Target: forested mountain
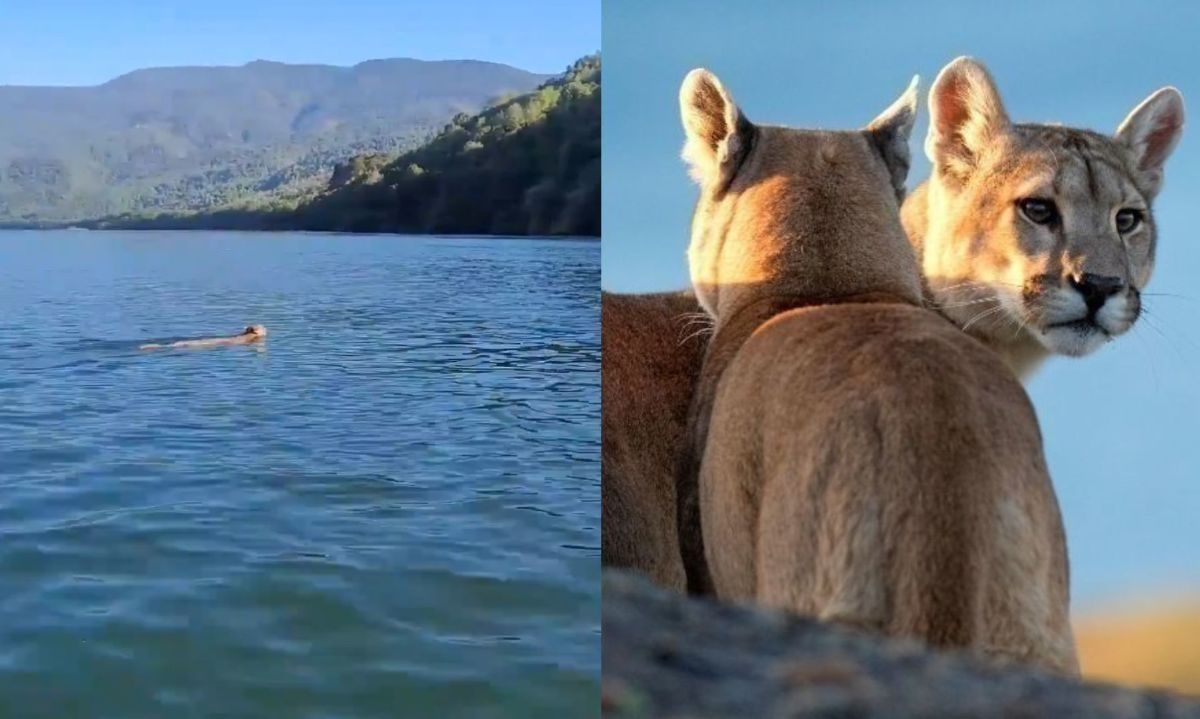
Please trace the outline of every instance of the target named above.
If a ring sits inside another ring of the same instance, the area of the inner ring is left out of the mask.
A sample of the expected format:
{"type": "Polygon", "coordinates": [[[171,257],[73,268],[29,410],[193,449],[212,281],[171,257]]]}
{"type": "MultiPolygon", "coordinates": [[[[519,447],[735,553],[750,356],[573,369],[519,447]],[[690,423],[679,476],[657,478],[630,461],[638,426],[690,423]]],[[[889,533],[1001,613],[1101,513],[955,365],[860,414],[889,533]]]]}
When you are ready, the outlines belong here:
{"type": "Polygon", "coordinates": [[[280,201],[271,207],[243,206],[189,215],[165,214],[154,217],[114,217],[89,227],[267,229],[454,234],[555,235],[600,236],[601,63],[598,55],[577,60],[563,75],[550,79],[532,92],[505,100],[475,115],[458,114],[427,144],[398,156],[378,153],[357,155],[335,168],[325,189],[302,202],[280,201]]]}
{"type": "Polygon", "coordinates": [[[426,61],[395,59],[364,62],[351,68],[256,61],[240,67],[194,67],[139,70],[95,87],[0,87],[0,222],[59,222],[129,213],[139,215],[273,201],[307,195],[325,185],[335,164],[360,153],[397,153],[419,145],[456,114],[475,111],[500,98],[530,90],[547,77],[503,65],[473,61],[426,61]]]}
{"type": "Polygon", "coordinates": [[[429,143],[384,165],[377,157],[358,157],[335,173],[329,192],[298,208],[295,227],[317,230],[550,235],[557,234],[599,235],[600,181],[600,58],[595,56],[581,59],[561,77],[550,80],[535,91],[494,106],[475,116],[459,115],[429,143]]]}

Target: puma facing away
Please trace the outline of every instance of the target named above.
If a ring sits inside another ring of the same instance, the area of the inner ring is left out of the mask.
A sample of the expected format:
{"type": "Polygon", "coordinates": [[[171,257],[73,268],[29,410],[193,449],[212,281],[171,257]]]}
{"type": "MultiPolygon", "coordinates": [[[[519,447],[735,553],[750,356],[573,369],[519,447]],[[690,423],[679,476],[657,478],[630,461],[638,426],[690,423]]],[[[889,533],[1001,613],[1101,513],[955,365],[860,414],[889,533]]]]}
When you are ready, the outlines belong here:
{"type": "MultiPolygon", "coordinates": [[[[1132,111],[1114,137],[1050,125],[1014,125],[1008,121],[993,82],[978,62],[959,58],[941,73],[930,98],[941,97],[942,130],[932,129],[926,147],[939,170],[904,202],[901,216],[927,276],[926,301],[998,351],[1010,366],[1027,377],[1051,351],[1027,326],[1031,316],[1049,316],[1037,307],[1052,297],[1061,308],[1081,315],[1082,292],[1074,299],[1065,267],[1104,277],[1102,263],[1119,263],[1121,252],[1128,252],[1129,283],[1101,304],[1092,292],[1092,323],[1108,323],[1109,331],[1090,328],[1086,321],[1072,328],[1070,314],[1062,316],[1065,332],[1052,328],[1044,336],[1098,347],[1097,338],[1124,332],[1140,307],[1140,290],[1149,278],[1156,238],[1150,202],[1161,185],[1162,165],[1179,136],[1183,105],[1176,91],[1164,87],[1132,111]],[[1050,185],[1064,190],[1053,202],[1064,241],[1058,253],[1039,250],[1037,241],[1023,242],[1020,234],[1042,232],[1020,207],[1022,176],[1037,182],[1052,167],[1056,174],[1050,185]],[[1145,213],[1127,239],[1112,235],[1127,183],[1136,189],[1135,178],[1146,188],[1145,213]],[[1011,203],[1007,209],[992,202],[985,191],[995,175],[1011,203]],[[946,136],[959,137],[975,150],[973,162],[950,162],[963,153],[946,136]],[[1111,216],[1112,230],[1093,234],[1065,229],[1101,226],[1111,216]],[[973,203],[992,204],[992,210],[976,217],[973,203]],[[1092,161],[1093,153],[1117,158],[1117,162],[1092,161]],[[1025,305],[1026,273],[1029,277],[1031,305],[1025,305]],[[955,122],[971,132],[952,133],[955,122]],[[1083,184],[1088,174],[1104,182],[1083,184]],[[992,117],[991,126],[978,124],[981,117],[992,117]],[[1056,282],[1044,268],[1058,270],[1056,282]],[[1020,273],[1006,279],[1003,268],[1020,273]]],[[[603,561],[608,565],[638,568],[662,585],[682,590],[682,571],[671,533],[675,511],[672,489],[685,409],[708,338],[694,327],[699,305],[691,291],[650,295],[603,294],[604,483],[603,561]]]]}
{"type": "Polygon", "coordinates": [[[916,111],[915,85],[862,132],[829,132],[758,126],[747,120],[715,77],[699,69],[685,79],[680,100],[687,139],[684,154],[700,187],[688,256],[695,295],[715,321],[689,415],[687,446],[676,486],[679,538],[689,588],[730,600],[747,600],[844,623],[1073,673],[1078,671],[1068,617],[1067,559],[1059,509],[1045,465],[1037,420],[1021,386],[996,355],[940,316],[921,308],[921,280],[913,252],[900,225],[897,198],[908,169],[908,141],[916,111]]]}

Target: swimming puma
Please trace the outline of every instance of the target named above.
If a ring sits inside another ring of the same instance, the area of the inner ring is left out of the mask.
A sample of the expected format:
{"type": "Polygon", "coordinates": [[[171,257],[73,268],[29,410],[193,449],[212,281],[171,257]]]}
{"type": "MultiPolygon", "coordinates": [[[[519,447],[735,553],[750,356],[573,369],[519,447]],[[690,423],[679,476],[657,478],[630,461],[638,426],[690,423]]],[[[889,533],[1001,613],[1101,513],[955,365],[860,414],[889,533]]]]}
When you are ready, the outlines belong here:
{"type": "Polygon", "coordinates": [[[153,343],[141,345],[139,349],[143,350],[166,349],[171,348],[190,349],[249,344],[262,341],[267,336],[267,331],[264,325],[250,325],[241,334],[233,336],[179,341],[174,343],[162,344],[153,343]]]}
{"type": "Polygon", "coordinates": [[[1067,557],[1060,513],[1044,460],[1038,423],[1023,388],[997,355],[921,304],[921,276],[900,222],[896,196],[908,170],[908,138],[916,113],[915,85],[862,132],[807,131],[751,124],[713,74],[697,69],[684,80],[680,100],[686,139],[684,154],[700,187],[687,259],[696,297],[716,323],[690,409],[687,442],[676,488],[679,536],[689,589],[735,601],[746,600],[897,635],[1077,674],[1078,669],[1068,617],[1067,557]]]}

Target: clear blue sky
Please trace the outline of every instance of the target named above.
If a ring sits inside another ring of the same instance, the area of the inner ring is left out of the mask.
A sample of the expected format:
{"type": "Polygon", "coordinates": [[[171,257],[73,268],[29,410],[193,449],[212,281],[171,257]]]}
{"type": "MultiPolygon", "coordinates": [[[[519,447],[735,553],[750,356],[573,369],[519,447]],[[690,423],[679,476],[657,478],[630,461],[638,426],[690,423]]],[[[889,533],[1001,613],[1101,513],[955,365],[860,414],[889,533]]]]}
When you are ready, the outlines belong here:
{"type": "MultiPolygon", "coordinates": [[[[1160,237],[1157,271],[1148,292],[1178,293],[1193,299],[1146,297],[1149,315],[1130,333],[1087,359],[1051,361],[1030,387],[1041,420],[1047,451],[1067,525],[1077,606],[1092,606],[1148,593],[1200,590],[1200,332],[1195,325],[1200,306],[1200,232],[1200,136],[1200,5],[1192,3],[1062,2],[762,2],[604,0],[604,200],[603,285],[610,290],[633,291],[680,288],[688,282],[684,255],[695,192],[678,157],[683,137],[676,109],[679,83],[690,68],[705,65],[718,74],[752,120],[769,123],[832,127],[859,127],[890,103],[919,72],[924,92],[943,64],[964,53],[980,58],[992,69],[1011,116],[1018,121],[1056,122],[1112,131],[1137,103],[1158,87],[1172,83],[1182,90],[1193,119],[1167,169],[1165,188],[1156,206],[1160,237]]],[[[923,114],[914,135],[911,186],[929,174],[922,147],[927,122],[923,114]]]]}
{"type": "Polygon", "coordinates": [[[500,62],[537,72],[558,72],[580,56],[600,50],[600,0],[422,0],[103,0],[5,0],[0,17],[0,84],[37,85],[94,85],[140,67],[189,65],[238,65],[257,59],[299,63],[350,65],[369,59],[399,57],[426,59],[478,59],[500,62]]]}

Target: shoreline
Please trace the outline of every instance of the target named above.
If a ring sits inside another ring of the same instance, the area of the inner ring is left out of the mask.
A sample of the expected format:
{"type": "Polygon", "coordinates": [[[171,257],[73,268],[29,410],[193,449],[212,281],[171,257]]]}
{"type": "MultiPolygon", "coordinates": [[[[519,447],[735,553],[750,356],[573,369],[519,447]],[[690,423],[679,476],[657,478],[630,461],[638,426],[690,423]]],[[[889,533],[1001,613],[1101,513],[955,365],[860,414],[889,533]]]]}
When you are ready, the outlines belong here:
{"type": "Polygon", "coordinates": [[[602,237],[591,235],[510,235],[475,233],[388,232],[384,231],[366,232],[288,229],[235,229],[213,228],[151,228],[141,227],[119,228],[115,227],[93,228],[74,226],[8,226],[0,224],[0,232],[77,232],[100,233],[137,232],[177,233],[214,232],[236,234],[299,234],[323,236],[365,236],[426,237],[452,239],[486,239],[509,240],[534,239],[539,240],[570,240],[599,242],[602,237]]]}

